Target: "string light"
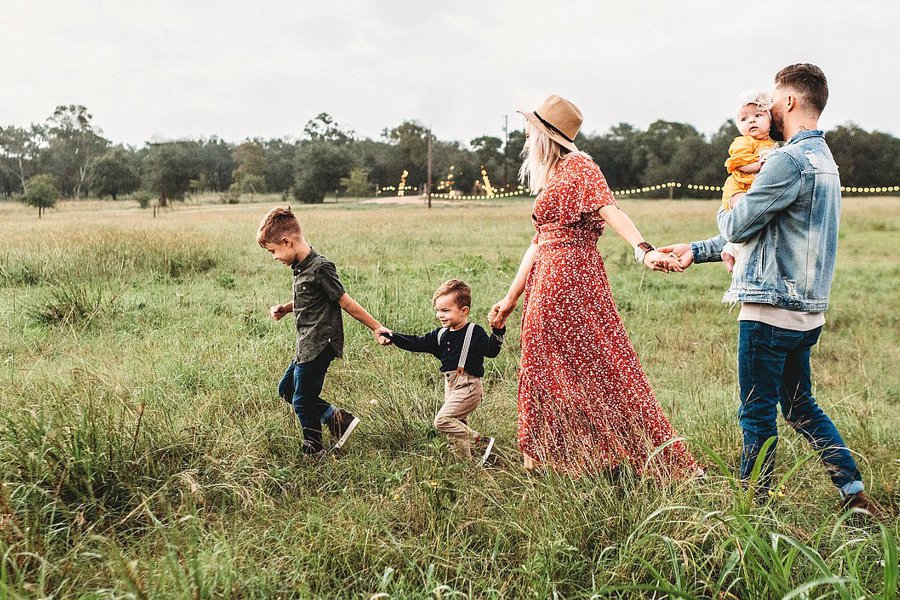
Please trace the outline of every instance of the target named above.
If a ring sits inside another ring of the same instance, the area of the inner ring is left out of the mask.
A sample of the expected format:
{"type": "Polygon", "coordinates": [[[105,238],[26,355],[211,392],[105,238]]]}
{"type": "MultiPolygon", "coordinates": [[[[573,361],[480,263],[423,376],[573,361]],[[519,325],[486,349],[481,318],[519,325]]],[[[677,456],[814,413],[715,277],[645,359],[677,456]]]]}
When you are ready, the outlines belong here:
{"type": "Polygon", "coordinates": [[[406,179],[408,175],[408,171],[404,169],[402,173],[400,182],[398,188],[397,192],[397,196],[400,197],[405,196],[406,183],[406,179]]]}

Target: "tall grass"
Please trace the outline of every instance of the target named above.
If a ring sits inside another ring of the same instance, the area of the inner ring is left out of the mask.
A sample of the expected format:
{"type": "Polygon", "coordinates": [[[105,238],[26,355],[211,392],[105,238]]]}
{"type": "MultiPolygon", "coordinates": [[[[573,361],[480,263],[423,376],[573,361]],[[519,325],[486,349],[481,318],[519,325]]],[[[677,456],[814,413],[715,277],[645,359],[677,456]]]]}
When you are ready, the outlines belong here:
{"type": "MultiPolygon", "coordinates": [[[[475,413],[474,425],[497,436],[502,458],[496,468],[480,469],[457,462],[429,427],[443,394],[435,360],[376,346],[367,331],[348,318],[346,357],[334,364],[326,382],[325,397],[360,414],[364,423],[343,454],[316,464],[299,453],[300,430],[290,408],[275,396],[275,385],[292,352],[292,324],[266,318],[265,307],[289,299],[290,273],[257,247],[252,238],[264,206],[214,207],[159,215],[132,210],[57,211],[40,221],[6,206],[0,226],[0,474],[0,597],[162,598],[278,597],[449,598],[897,598],[897,514],[900,509],[900,386],[894,289],[899,269],[890,248],[898,223],[898,199],[854,199],[846,201],[835,292],[824,335],[813,356],[816,393],[859,458],[868,488],[893,516],[883,526],[836,510],[837,496],[804,440],[784,427],[776,473],[784,491],[759,507],[736,480],[740,438],[736,420],[735,313],[718,302],[727,277],[717,266],[698,267],[680,276],[647,274],[634,265],[628,248],[613,236],[600,241],[617,305],[667,415],[708,470],[705,480],[664,484],[630,476],[569,478],[553,474],[529,475],[520,469],[515,446],[515,388],[519,340],[516,314],[502,354],[486,363],[486,403],[475,413]]],[[[504,293],[530,237],[527,202],[460,208],[322,207],[298,209],[312,243],[337,263],[347,290],[388,327],[416,333],[433,328],[430,294],[446,277],[461,276],[474,287],[473,313],[483,324],[489,306],[504,293]]],[[[657,243],[698,238],[713,229],[712,202],[637,202],[624,205],[647,237],[657,243]]]]}

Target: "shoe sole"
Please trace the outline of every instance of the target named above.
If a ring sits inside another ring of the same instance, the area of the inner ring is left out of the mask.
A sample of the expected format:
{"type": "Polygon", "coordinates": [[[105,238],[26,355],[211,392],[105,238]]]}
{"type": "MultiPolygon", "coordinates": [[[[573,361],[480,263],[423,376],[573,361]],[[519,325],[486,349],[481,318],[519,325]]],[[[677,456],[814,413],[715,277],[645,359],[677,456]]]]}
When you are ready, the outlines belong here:
{"type": "Polygon", "coordinates": [[[491,454],[494,444],[495,440],[494,438],[490,438],[487,446],[481,461],[481,466],[485,466],[491,454]]]}
{"type": "Polygon", "coordinates": [[[354,417],[353,419],[347,427],[340,439],[335,443],[334,448],[339,450],[349,438],[352,433],[359,423],[360,421],[359,417],[354,417]]]}

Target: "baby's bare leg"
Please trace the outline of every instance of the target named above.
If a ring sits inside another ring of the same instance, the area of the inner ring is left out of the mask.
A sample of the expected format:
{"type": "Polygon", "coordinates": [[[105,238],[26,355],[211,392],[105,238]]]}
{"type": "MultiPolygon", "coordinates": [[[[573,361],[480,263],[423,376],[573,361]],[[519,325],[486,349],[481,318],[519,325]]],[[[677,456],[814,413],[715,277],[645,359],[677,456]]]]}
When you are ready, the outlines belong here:
{"type": "Polygon", "coordinates": [[[730,198],[729,203],[729,208],[731,209],[744,197],[745,193],[741,192],[736,194],[735,194],[730,198]]]}

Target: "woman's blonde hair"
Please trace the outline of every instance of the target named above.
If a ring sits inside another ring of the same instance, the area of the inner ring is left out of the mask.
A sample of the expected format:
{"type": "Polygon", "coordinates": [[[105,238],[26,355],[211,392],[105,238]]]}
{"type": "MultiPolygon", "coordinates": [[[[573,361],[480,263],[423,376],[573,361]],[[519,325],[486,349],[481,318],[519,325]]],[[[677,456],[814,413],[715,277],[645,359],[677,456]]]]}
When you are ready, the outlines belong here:
{"type": "Polygon", "coordinates": [[[545,188],[557,164],[569,151],[561,146],[542,131],[526,120],[525,129],[526,140],[521,155],[524,160],[519,172],[519,181],[535,193],[545,188]]]}

